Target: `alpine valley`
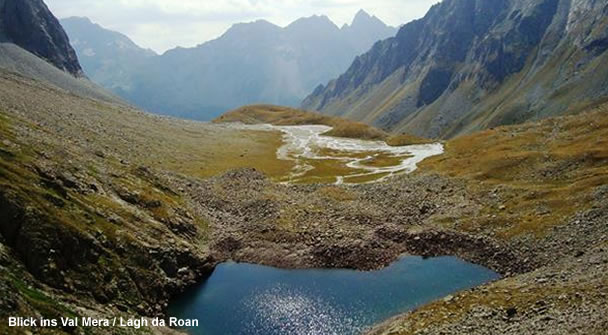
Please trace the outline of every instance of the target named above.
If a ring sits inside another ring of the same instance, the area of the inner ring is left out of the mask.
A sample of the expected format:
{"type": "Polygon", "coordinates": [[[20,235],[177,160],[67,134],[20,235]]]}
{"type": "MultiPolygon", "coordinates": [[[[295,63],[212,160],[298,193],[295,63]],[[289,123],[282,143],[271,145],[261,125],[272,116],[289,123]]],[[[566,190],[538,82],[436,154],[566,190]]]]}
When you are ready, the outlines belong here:
{"type": "Polygon", "coordinates": [[[421,19],[403,25],[398,32],[361,11],[352,24],[339,29],[325,17],[304,18],[282,28],[263,21],[235,25],[218,39],[190,49],[179,48],[160,55],[135,45],[124,35],[112,32],[79,17],[59,21],[41,0],[0,0],[0,334],[175,334],[233,327],[245,315],[233,310],[234,293],[253,292],[243,304],[274,327],[235,333],[288,334],[564,334],[605,335],[608,324],[608,90],[607,77],[608,2],[600,0],[442,0],[421,19]],[[77,324],[47,327],[11,326],[8,320],[139,320],[138,326],[112,327],[77,324]],[[193,303],[222,317],[201,319],[202,330],[194,330],[174,311],[193,303]],[[312,289],[285,293],[284,285],[261,291],[264,284],[285,279],[312,289]],[[341,296],[358,310],[334,308],[326,302],[341,296]],[[424,294],[396,309],[389,300],[424,294]],[[339,292],[323,300],[304,295],[311,292],[339,292]],[[145,111],[199,119],[213,119],[212,123],[151,114],[145,111]],[[154,320],[173,320],[178,327],[152,326],[154,320]],[[298,104],[303,97],[305,110],[271,104],[298,104]],[[358,305],[360,296],[373,307],[367,310],[358,305]],[[444,291],[444,284],[462,283],[444,291]]]}

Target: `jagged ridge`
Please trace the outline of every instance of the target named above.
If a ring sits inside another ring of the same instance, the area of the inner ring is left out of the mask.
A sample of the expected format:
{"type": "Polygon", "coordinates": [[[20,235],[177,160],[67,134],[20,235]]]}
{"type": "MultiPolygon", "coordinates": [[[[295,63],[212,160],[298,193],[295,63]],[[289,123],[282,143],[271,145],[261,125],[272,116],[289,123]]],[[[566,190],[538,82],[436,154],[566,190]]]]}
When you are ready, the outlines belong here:
{"type": "Polygon", "coordinates": [[[589,102],[606,95],[606,63],[607,34],[606,30],[608,5],[603,2],[588,0],[534,0],[530,1],[504,0],[490,2],[478,0],[446,0],[432,7],[425,17],[403,26],[395,37],[379,42],[367,53],[357,57],[347,72],[324,86],[319,86],[303,103],[303,107],[367,122],[394,131],[404,131],[429,137],[450,137],[484,128],[577,111],[580,107],[572,102],[589,102]]]}
{"type": "Polygon", "coordinates": [[[133,103],[151,112],[208,120],[239,106],[261,102],[296,106],[318,82],[326,81],[344,71],[356,55],[366,50],[377,40],[394,34],[397,29],[387,26],[379,20],[361,12],[352,24],[339,28],[327,16],[315,16],[299,19],[283,28],[263,20],[235,25],[219,38],[192,48],[177,48],[157,56],[142,56],[144,49],[120,48],[125,36],[114,37],[114,42],[104,40],[118,34],[83,21],[63,20],[64,26],[74,41],[74,45],[88,75],[95,81],[133,103]]]}

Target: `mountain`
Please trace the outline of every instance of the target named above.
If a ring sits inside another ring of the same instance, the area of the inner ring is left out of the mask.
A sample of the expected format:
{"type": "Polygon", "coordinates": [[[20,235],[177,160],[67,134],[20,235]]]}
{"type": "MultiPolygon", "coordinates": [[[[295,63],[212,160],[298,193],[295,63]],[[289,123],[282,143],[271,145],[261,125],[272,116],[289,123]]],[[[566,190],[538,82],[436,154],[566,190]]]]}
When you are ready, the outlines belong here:
{"type": "Polygon", "coordinates": [[[78,57],[89,78],[95,82],[111,90],[128,90],[132,81],[133,69],[139,66],[149,58],[157,55],[153,50],[141,48],[123,34],[105,29],[98,25],[91,22],[88,18],[80,17],[71,17],[60,20],[61,24],[70,35],[70,42],[78,52],[78,57]]]}
{"type": "Polygon", "coordinates": [[[396,30],[361,10],[350,25],[339,28],[325,16],[315,16],[299,19],[283,28],[263,20],[234,25],[219,38],[192,48],[176,48],[158,56],[137,46],[123,35],[103,29],[87,20],[71,18],[62,21],[83,64],[85,72],[95,81],[131,102],[151,112],[205,120],[213,118],[226,111],[242,105],[261,102],[296,106],[313,88],[345,71],[355,56],[369,49],[374,42],[394,34],[396,30]]]}
{"type": "Polygon", "coordinates": [[[326,85],[317,87],[302,103],[302,107],[366,122],[393,132],[405,132],[423,136],[447,138],[481,129],[576,112],[589,103],[606,96],[608,92],[608,28],[608,2],[592,0],[497,0],[492,2],[480,0],[445,0],[431,8],[424,17],[403,26],[395,36],[374,45],[371,50],[357,58],[346,72],[326,85]]]}
{"type": "Polygon", "coordinates": [[[12,43],[46,60],[58,68],[78,77],[83,74],[75,53],[70,44],[67,36],[58,21],[49,10],[42,0],[0,0],[0,42],[7,43],[12,43]],[[39,23],[32,26],[31,22],[39,23]]]}
{"type": "Polygon", "coordinates": [[[379,36],[393,36],[397,32],[395,28],[385,25],[380,19],[375,16],[372,16],[363,10],[360,10],[355,16],[351,24],[345,24],[341,29],[348,38],[351,43],[356,46],[360,53],[367,51],[375,42],[379,41],[379,36]]]}
{"type": "Polygon", "coordinates": [[[93,83],[85,77],[75,52],[71,46],[67,35],[58,21],[41,0],[0,0],[0,67],[15,73],[49,83],[55,86],[78,95],[108,102],[124,104],[119,98],[93,83]]]}
{"type": "MultiPolygon", "coordinates": [[[[36,46],[29,51],[11,41],[0,42],[0,320],[0,334],[104,335],[109,334],[183,334],[183,330],[148,325],[150,319],[165,320],[179,298],[193,296],[190,289],[205,283],[218,264],[229,262],[269,265],[285,269],[325,269],[379,270],[406,254],[424,257],[454,256],[499,272],[503,277],[478,287],[453,293],[378,325],[370,334],[487,334],[489,329],[496,334],[605,334],[608,322],[608,252],[608,101],[583,107],[588,112],[483,131],[444,142],[445,153],[419,162],[417,173],[371,184],[364,178],[354,185],[321,184],[316,177],[311,185],[285,185],[277,180],[293,172],[294,164],[277,154],[285,136],[278,132],[161,117],[144,113],[123,104],[107,103],[82,94],[91,82],[47,61],[67,56],[58,47],[44,59],[36,55],[45,50],[36,46]],[[38,322],[39,327],[11,326],[14,319],[38,322]],[[78,319],[75,326],[62,326],[60,318],[78,319]],[[128,325],[104,326],[121,317],[128,325]],[[39,326],[42,318],[52,325],[39,326]]],[[[250,106],[224,116],[254,122],[337,122],[332,118],[270,106],[250,106]]],[[[283,308],[273,292],[249,298],[257,317],[279,319],[269,332],[318,332],[320,323],[285,322],[283,308]]],[[[306,160],[325,177],[345,173],[336,159],[306,160]]],[[[33,15],[12,28],[16,31],[50,29],[39,16],[33,15]]],[[[306,308],[301,314],[308,318],[336,310],[323,303],[320,308],[306,308]]],[[[372,161],[375,167],[395,164],[395,156],[372,161]]],[[[356,150],[348,155],[361,162],[370,160],[367,153],[356,150]]],[[[602,53],[603,44],[597,41],[589,47],[590,54],[602,53]]],[[[244,289],[226,276],[223,281],[232,291],[244,289]]],[[[462,260],[443,258],[449,271],[462,260]]],[[[336,321],[329,332],[341,333],[342,321],[336,321]]],[[[377,280],[376,273],[361,273],[362,280],[377,280]]],[[[291,292],[278,292],[278,298],[290,300],[291,292]]],[[[468,272],[453,271],[455,276],[471,277],[468,272]]],[[[267,289],[252,281],[247,287],[267,289]]],[[[205,305],[223,310],[224,304],[205,305]]],[[[339,290],[358,289],[348,284],[339,290]]],[[[245,322],[247,332],[255,322],[245,322]]],[[[365,295],[379,293],[367,288],[365,295]]],[[[209,325],[202,320],[199,330],[209,325]]],[[[508,69],[504,64],[494,70],[508,69]]]]}

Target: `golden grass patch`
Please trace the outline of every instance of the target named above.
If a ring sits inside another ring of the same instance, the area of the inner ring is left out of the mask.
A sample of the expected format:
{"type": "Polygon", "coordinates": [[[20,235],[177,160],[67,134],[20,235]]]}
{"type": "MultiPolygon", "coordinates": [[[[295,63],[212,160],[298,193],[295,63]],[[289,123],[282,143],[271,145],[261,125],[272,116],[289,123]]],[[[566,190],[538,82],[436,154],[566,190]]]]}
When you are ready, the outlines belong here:
{"type": "Polygon", "coordinates": [[[235,122],[241,122],[247,124],[257,124],[264,123],[276,125],[325,125],[334,128],[323,135],[350,138],[373,140],[383,140],[387,138],[388,134],[381,130],[363,123],[325,115],[315,112],[279,106],[269,105],[253,105],[249,106],[245,106],[227,113],[212,121],[216,123],[235,122]]]}
{"type": "Polygon", "coordinates": [[[502,127],[456,138],[446,143],[445,155],[429,158],[420,164],[420,171],[431,171],[450,176],[468,179],[473,190],[484,192],[496,186],[508,186],[501,194],[507,211],[488,210],[495,218],[491,220],[475,217],[464,219],[477,222],[464,222],[462,226],[477,227],[483,222],[496,226],[502,238],[510,238],[524,234],[543,234],[551,227],[561,223],[576,212],[589,207],[592,203],[591,196],[596,186],[608,184],[608,148],[606,140],[608,136],[608,115],[603,106],[597,110],[575,116],[561,117],[523,125],[502,127]]]}
{"type": "Polygon", "coordinates": [[[437,142],[430,139],[425,138],[407,134],[401,134],[399,135],[394,135],[390,136],[386,139],[386,143],[391,146],[402,146],[422,144],[427,144],[437,142]]]}

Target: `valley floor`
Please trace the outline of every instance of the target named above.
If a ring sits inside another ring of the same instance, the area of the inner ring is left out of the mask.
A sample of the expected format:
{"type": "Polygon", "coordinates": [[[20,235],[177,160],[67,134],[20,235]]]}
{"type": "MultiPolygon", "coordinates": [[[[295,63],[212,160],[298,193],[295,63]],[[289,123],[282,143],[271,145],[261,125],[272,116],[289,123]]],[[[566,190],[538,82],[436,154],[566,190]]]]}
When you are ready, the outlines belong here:
{"type": "MultiPolygon", "coordinates": [[[[154,117],[125,107],[81,98],[7,72],[0,72],[0,215],[2,219],[0,247],[0,317],[5,318],[16,311],[22,316],[87,315],[164,315],[169,299],[209,274],[215,264],[229,259],[285,267],[344,267],[368,270],[387,265],[403,253],[427,256],[453,254],[503,273],[505,279],[449,297],[392,320],[374,330],[379,334],[498,334],[555,333],[606,334],[608,311],[604,302],[608,289],[608,196],[608,112],[605,105],[590,106],[588,114],[490,130],[447,142],[445,154],[425,160],[415,174],[395,177],[386,182],[366,185],[281,185],[268,178],[289,172],[293,163],[276,160],[275,151],[281,144],[280,133],[236,130],[231,127],[154,117]]],[[[54,329],[54,333],[72,333],[74,329],[54,329]]],[[[16,332],[0,323],[1,333],[16,332]]],[[[90,333],[105,332],[98,329],[85,329],[90,333]]]]}

